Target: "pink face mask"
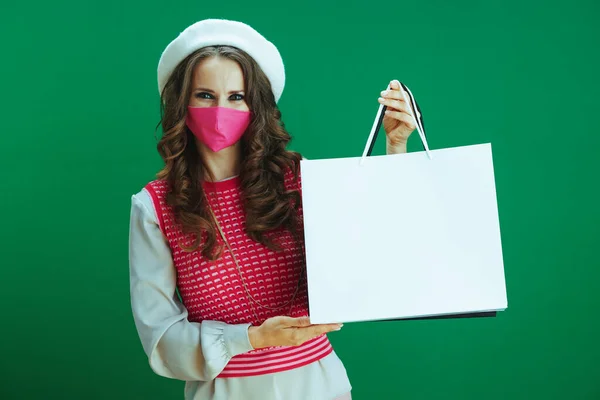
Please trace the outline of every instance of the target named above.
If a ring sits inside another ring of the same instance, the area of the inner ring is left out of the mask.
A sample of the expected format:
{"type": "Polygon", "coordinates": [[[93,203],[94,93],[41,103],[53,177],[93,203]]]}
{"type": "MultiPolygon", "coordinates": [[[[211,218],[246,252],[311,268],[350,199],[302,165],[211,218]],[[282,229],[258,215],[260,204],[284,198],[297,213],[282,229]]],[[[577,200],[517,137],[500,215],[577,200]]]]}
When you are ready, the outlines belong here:
{"type": "Polygon", "coordinates": [[[217,152],[236,143],[242,136],[250,124],[251,114],[249,111],[244,111],[223,107],[194,107],[188,106],[188,112],[186,118],[186,124],[195,136],[214,152],[217,152]]]}

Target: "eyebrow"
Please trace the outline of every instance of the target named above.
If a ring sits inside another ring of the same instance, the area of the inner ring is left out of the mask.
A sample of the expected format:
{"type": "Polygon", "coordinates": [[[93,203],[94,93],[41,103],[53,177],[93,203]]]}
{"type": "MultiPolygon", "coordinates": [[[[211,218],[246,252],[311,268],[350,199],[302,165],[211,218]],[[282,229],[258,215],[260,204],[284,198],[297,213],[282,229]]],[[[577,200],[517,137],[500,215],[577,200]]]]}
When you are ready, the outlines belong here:
{"type": "MultiPolygon", "coordinates": [[[[211,93],[216,93],[212,90],[207,88],[199,87],[193,90],[196,91],[203,91],[211,93]]],[[[229,91],[228,94],[232,94],[237,93],[244,92],[244,90],[232,90],[234,91],[229,91]]]]}

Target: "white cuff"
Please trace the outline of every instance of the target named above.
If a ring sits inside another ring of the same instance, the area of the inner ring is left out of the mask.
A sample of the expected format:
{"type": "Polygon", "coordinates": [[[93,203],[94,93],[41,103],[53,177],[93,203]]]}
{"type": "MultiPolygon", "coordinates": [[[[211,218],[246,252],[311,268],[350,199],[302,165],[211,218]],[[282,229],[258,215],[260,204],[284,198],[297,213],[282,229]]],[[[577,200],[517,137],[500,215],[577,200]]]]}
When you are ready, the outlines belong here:
{"type": "Polygon", "coordinates": [[[217,358],[229,361],[234,356],[254,350],[250,342],[248,329],[249,330],[250,323],[242,324],[228,324],[220,321],[206,320],[202,322],[202,336],[201,340],[203,351],[205,358],[209,360],[217,358]]]}

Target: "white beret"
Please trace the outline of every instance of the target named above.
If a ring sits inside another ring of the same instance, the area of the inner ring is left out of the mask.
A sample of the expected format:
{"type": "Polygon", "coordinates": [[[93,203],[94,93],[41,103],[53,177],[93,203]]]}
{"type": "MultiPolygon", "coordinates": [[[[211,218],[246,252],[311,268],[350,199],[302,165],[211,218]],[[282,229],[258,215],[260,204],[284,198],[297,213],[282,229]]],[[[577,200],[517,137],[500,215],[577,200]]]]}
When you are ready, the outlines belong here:
{"type": "Polygon", "coordinates": [[[172,72],[179,63],[189,55],[202,47],[214,45],[229,45],[245,51],[254,59],[269,79],[276,102],[278,102],[282,94],[285,82],[285,73],[283,61],[277,48],[254,29],[248,25],[241,22],[221,19],[207,19],[195,23],[187,28],[168,44],[160,58],[157,71],[159,93],[161,93],[172,72]]]}

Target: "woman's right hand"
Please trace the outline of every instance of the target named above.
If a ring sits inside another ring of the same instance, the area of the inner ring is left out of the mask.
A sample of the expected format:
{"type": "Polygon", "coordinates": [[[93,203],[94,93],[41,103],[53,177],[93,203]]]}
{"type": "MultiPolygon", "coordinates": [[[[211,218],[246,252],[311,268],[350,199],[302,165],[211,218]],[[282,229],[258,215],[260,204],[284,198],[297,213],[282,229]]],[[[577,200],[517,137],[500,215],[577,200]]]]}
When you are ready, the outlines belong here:
{"type": "Polygon", "coordinates": [[[311,325],[309,317],[294,318],[285,316],[278,316],[267,319],[259,326],[249,326],[249,336],[251,345],[255,349],[278,346],[297,346],[309,340],[329,332],[340,330],[343,324],[323,324],[311,325]]]}

